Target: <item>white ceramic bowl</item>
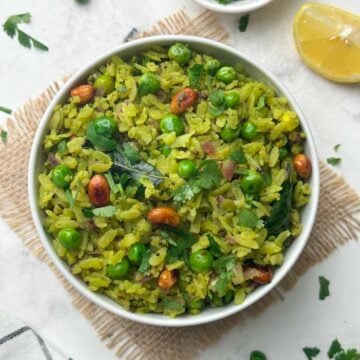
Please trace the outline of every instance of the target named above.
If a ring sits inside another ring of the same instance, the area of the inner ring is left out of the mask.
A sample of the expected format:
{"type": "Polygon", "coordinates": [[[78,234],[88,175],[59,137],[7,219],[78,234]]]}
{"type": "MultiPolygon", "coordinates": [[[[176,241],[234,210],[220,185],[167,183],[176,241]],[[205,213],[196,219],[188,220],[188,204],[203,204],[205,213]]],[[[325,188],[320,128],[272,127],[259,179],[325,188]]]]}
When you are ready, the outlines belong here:
{"type": "Polygon", "coordinates": [[[221,4],[216,0],[194,0],[199,4],[204,7],[208,9],[216,12],[232,14],[247,13],[255,10],[267,5],[274,0],[239,0],[232,2],[228,4],[221,4]]]}
{"type": "Polygon", "coordinates": [[[161,326],[188,326],[206,323],[223,318],[243,310],[263,297],[281,281],[295,263],[302,251],[308,239],[315,219],[319,196],[319,175],[318,162],[313,139],[309,126],[293,97],[277,79],[262,67],[257,64],[244,54],[230,47],[207,39],[185,36],[157,36],[143,39],[124,44],[102,55],[86,66],[70,78],[51,102],[40,123],[35,136],[31,151],[28,177],[29,181],[28,186],[30,206],[35,225],[44,247],[56,266],[70,283],[81,293],[90,300],[102,307],[122,317],[143,323],[161,326]],[[64,102],[69,95],[70,89],[84,81],[90,73],[106,62],[112,55],[118,55],[124,58],[155,45],[169,45],[175,42],[187,43],[193,49],[201,53],[207,53],[223,60],[231,64],[242,63],[249,75],[272,86],[277,92],[288,99],[291,107],[299,116],[302,128],[307,134],[306,152],[312,161],[313,171],[310,181],[312,192],[310,202],[303,211],[303,231],[286,252],[284,264],[275,272],[273,280],[270,284],[259,287],[247,297],[243,304],[239,305],[232,304],[218,308],[209,308],[198,315],[185,315],[174,319],[158,314],[138,314],[129,312],[106,296],[90,291],[84,282],[77,277],[72,275],[67,264],[59,258],[52,246],[50,237],[45,231],[42,225],[44,214],[37,204],[38,194],[38,175],[44,160],[42,146],[48,123],[54,108],[57,104],[64,102]]]}

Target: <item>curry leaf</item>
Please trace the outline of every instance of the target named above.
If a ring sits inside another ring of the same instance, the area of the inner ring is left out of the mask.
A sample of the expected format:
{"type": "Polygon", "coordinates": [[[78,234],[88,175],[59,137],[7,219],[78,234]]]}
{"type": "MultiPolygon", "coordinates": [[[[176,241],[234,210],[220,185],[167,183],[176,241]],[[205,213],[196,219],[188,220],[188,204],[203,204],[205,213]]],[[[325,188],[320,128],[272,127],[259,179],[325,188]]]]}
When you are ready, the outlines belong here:
{"type": "Polygon", "coordinates": [[[124,154],[129,161],[132,166],[140,161],[140,155],[138,150],[130,143],[125,143],[124,145],[123,143],[124,154]]]}
{"type": "Polygon", "coordinates": [[[155,167],[145,161],[141,161],[133,165],[129,164],[126,158],[121,152],[118,151],[113,153],[113,166],[129,173],[129,174],[133,179],[138,180],[142,178],[148,178],[155,185],[159,185],[165,178],[155,167]]]}

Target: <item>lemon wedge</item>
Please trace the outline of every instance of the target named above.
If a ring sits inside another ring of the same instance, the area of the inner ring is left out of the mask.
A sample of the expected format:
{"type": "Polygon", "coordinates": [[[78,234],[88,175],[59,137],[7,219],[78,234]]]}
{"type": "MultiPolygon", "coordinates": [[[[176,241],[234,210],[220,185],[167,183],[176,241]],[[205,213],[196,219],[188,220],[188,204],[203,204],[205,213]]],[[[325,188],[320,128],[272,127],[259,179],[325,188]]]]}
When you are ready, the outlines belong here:
{"type": "Polygon", "coordinates": [[[294,36],[298,52],[305,63],[318,74],[326,78],[337,82],[348,83],[353,83],[360,82],[360,17],[335,7],[321,4],[309,3],[302,6],[298,12],[294,20],[294,36]]]}

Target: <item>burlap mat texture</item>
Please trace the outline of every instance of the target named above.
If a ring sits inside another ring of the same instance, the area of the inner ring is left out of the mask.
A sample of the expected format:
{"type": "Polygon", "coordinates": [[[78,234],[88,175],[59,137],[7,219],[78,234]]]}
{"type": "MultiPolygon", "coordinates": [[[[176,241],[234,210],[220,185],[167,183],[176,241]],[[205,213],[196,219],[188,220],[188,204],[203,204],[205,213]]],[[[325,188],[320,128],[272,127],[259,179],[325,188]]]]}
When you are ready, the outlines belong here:
{"type": "MultiPolygon", "coordinates": [[[[296,282],[309,268],[327,257],[337,248],[348,241],[359,237],[360,229],[360,197],[347,185],[345,181],[326,165],[320,163],[321,175],[321,190],[319,210],[316,223],[309,241],[302,255],[286,278],[271,292],[263,299],[241,313],[210,324],[185,328],[162,328],[139,324],[116,316],[89,301],[74,289],[57,270],[47,255],[38,238],[32,219],[28,202],[27,187],[27,172],[29,155],[35,131],[41,118],[49,103],[60,88],[59,84],[55,83],[36,98],[27,102],[6,122],[9,135],[8,145],[0,144],[0,190],[0,215],[19,236],[34,255],[50,267],[70,294],[74,305],[90,322],[105,345],[109,348],[121,359],[172,359],[187,360],[195,358],[207,347],[214,344],[233,327],[243,321],[259,314],[274,302],[283,300],[285,292],[290,290],[296,282]]],[[[139,37],[164,34],[185,34],[201,36],[223,42],[228,41],[228,35],[211,12],[205,12],[192,20],[182,11],[159,22],[149,31],[134,36],[139,37]]]]}

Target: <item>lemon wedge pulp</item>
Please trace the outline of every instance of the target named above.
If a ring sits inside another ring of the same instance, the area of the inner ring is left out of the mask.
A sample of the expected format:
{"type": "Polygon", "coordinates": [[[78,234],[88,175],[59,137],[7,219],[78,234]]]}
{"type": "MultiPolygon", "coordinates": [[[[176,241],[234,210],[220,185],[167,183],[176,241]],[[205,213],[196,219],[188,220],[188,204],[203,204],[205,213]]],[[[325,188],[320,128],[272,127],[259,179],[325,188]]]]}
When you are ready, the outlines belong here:
{"type": "Polygon", "coordinates": [[[337,82],[350,83],[360,82],[360,17],[332,6],[312,3],[309,3],[302,6],[298,12],[294,20],[294,36],[298,52],[305,63],[312,69],[320,75],[326,78],[337,82]]]}

